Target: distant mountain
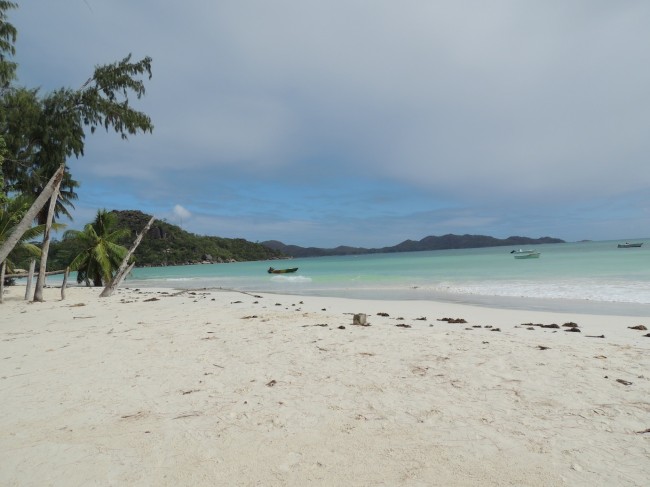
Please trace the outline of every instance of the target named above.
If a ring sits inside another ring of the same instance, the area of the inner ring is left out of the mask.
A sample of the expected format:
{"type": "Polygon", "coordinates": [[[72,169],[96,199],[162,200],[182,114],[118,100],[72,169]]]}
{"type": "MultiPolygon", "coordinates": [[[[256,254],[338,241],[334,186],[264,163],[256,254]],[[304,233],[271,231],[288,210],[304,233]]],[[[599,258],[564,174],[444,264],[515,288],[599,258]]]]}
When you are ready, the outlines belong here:
{"type": "Polygon", "coordinates": [[[391,247],[375,248],[363,248],[344,246],[329,249],[312,247],[306,248],[294,245],[286,245],[279,241],[266,241],[261,243],[266,247],[292,257],[304,257],[348,255],[436,250],[478,248],[500,246],[511,246],[516,247],[554,243],[565,243],[560,239],[548,237],[536,238],[513,236],[503,239],[481,235],[460,235],[449,234],[441,236],[428,236],[418,241],[408,240],[391,247]]]}

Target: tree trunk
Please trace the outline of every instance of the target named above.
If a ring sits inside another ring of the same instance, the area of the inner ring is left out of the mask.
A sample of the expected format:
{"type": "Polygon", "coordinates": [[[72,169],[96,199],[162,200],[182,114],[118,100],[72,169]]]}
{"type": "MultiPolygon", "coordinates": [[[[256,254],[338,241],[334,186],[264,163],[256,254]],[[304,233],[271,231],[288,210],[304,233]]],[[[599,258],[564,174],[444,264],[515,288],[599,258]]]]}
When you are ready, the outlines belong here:
{"type": "Polygon", "coordinates": [[[111,281],[104,289],[100,295],[100,297],[108,297],[112,295],[115,290],[120,285],[124,278],[132,268],[133,266],[127,269],[129,259],[135,251],[144,236],[148,231],[155,220],[153,216],[148,223],[137,237],[134,242],[130,250],[128,251],[115,275],[111,281]]]}
{"type": "Polygon", "coordinates": [[[29,272],[27,278],[26,288],[25,293],[25,300],[29,300],[29,298],[31,291],[34,271],[35,269],[35,263],[36,263],[35,259],[32,259],[30,263],[29,272]]]}
{"type": "Polygon", "coordinates": [[[9,237],[0,247],[0,262],[4,262],[11,251],[12,251],[23,235],[31,226],[38,213],[43,208],[54,192],[59,186],[63,177],[66,165],[62,165],[52,177],[42,192],[33,204],[9,237]]]}
{"type": "Polygon", "coordinates": [[[61,300],[65,300],[66,294],[67,279],[68,279],[70,269],[68,266],[65,271],[62,285],[61,290],[61,300]]]}
{"type": "Polygon", "coordinates": [[[34,297],[34,302],[44,302],[43,289],[45,282],[45,277],[47,262],[47,258],[49,251],[51,226],[54,217],[55,209],[58,197],[58,193],[61,181],[59,179],[58,183],[55,183],[55,187],[50,199],[48,215],[41,252],[41,257],[38,277],[36,283],[34,297]]]}
{"type": "Polygon", "coordinates": [[[0,304],[2,304],[3,303],[4,285],[6,262],[2,262],[0,265],[0,304]]]}
{"type": "Polygon", "coordinates": [[[113,279],[114,283],[112,284],[114,287],[113,291],[111,291],[111,293],[119,287],[124,280],[129,274],[135,266],[135,262],[132,262],[121,275],[122,276],[117,276],[113,279]]]}

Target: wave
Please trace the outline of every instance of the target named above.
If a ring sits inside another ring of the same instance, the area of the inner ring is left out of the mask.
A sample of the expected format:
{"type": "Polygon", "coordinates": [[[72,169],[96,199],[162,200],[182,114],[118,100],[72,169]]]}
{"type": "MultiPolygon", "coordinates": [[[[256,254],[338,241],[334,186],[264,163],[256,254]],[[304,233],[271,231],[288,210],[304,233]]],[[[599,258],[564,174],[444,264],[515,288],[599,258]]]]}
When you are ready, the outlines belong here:
{"type": "Polygon", "coordinates": [[[640,282],[611,282],[606,284],[590,281],[576,280],[578,281],[552,282],[543,283],[539,282],[512,281],[508,282],[491,281],[467,283],[442,283],[432,288],[433,291],[440,291],[468,295],[476,295],[506,297],[516,297],[554,299],[567,299],[597,301],[607,303],[623,303],[650,304],[650,283],[640,282]]]}
{"type": "Polygon", "coordinates": [[[271,281],[277,282],[300,283],[311,283],[312,279],[308,277],[302,276],[290,276],[280,275],[276,275],[271,278],[271,281]]]}

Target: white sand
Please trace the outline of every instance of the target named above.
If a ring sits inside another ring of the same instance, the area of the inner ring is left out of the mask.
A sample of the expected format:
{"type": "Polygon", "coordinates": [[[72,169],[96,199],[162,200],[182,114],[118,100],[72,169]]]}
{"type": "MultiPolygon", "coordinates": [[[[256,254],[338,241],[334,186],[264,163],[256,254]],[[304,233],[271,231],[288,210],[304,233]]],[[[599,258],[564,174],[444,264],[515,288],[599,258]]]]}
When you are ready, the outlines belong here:
{"type": "Polygon", "coordinates": [[[502,310],[424,301],[386,302],[204,291],[162,294],[157,290],[120,290],[112,298],[100,299],[98,289],[71,288],[62,302],[57,289],[46,289],[46,303],[22,302],[23,287],[10,287],[0,308],[0,485],[277,486],[508,486],[646,486],[650,478],[650,433],[640,433],[650,427],[650,336],[627,327],[643,324],[650,328],[649,317],[617,317],[502,310]],[[583,332],[523,327],[522,323],[560,324],[575,321],[583,332]],[[367,313],[371,327],[352,326],[352,313],[367,313]],[[437,321],[446,317],[466,319],[467,325],[437,321]]]}

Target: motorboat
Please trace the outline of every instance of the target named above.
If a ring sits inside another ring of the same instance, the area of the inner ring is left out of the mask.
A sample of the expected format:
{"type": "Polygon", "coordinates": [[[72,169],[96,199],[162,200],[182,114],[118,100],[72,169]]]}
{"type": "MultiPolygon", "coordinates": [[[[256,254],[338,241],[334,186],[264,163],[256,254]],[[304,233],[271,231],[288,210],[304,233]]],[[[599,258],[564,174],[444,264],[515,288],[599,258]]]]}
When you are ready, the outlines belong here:
{"type": "Polygon", "coordinates": [[[268,272],[268,273],[275,274],[295,273],[298,269],[297,267],[295,268],[281,269],[274,269],[273,267],[269,267],[268,272]]]}
{"type": "Polygon", "coordinates": [[[533,249],[528,250],[518,249],[520,250],[515,250],[511,251],[515,259],[526,259],[539,258],[541,254],[541,253],[533,249]]]}
{"type": "Polygon", "coordinates": [[[641,243],[630,243],[626,242],[625,244],[618,244],[618,248],[637,248],[642,246],[643,245],[642,241],[641,243]]]}

